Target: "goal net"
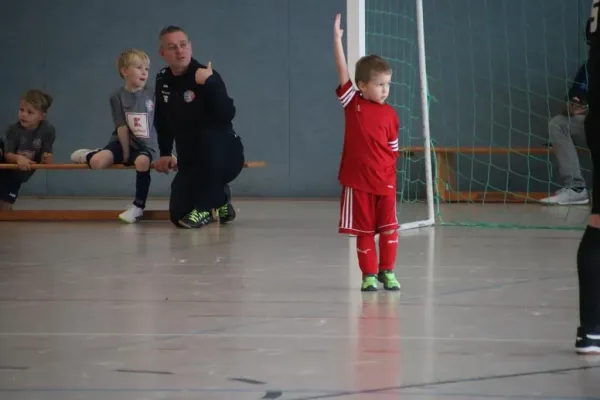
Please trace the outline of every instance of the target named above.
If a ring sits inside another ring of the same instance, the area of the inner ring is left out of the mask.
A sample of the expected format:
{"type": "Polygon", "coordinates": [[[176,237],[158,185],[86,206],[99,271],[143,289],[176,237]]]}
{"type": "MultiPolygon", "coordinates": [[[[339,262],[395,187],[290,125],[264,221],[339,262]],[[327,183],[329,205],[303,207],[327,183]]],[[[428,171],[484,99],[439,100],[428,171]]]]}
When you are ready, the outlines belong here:
{"type": "MultiPolygon", "coordinates": [[[[549,144],[549,121],[564,110],[566,95],[586,55],[584,28],[590,6],[570,0],[348,0],[348,34],[349,62],[353,64],[359,55],[375,53],[387,59],[394,70],[389,101],[395,108],[401,120],[400,145],[402,152],[398,162],[398,215],[404,228],[426,225],[431,223],[451,225],[575,229],[582,228],[589,213],[589,205],[550,206],[541,204],[538,200],[551,196],[564,186],[565,178],[559,171],[554,150],[549,144]]],[[[585,181],[591,183],[589,152],[583,147],[578,149],[581,174],[585,181]]],[[[581,123],[578,119],[564,116],[558,122],[577,133],[581,123]]],[[[586,145],[576,140],[577,147],[586,145]]]]}

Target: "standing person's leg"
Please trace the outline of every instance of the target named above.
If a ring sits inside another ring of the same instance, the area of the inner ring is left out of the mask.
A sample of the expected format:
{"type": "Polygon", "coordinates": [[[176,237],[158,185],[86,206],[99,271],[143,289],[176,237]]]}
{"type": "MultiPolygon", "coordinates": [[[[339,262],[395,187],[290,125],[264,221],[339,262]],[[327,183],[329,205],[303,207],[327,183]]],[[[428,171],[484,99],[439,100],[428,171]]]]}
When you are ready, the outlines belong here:
{"type": "Polygon", "coordinates": [[[400,285],[395,275],[395,266],[397,254],[398,242],[398,230],[399,226],[396,211],[396,193],[390,195],[378,196],[376,204],[377,226],[377,231],[380,235],[379,240],[379,266],[378,279],[383,285],[386,290],[396,291],[400,290],[400,285]]]}
{"type": "Polygon", "coordinates": [[[585,182],[582,175],[576,144],[585,144],[584,124],[585,116],[582,115],[570,117],[561,114],[552,118],[549,123],[549,136],[553,151],[557,162],[561,183],[563,187],[552,196],[540,200],[540,203],[558,205],[568,205],[589,204],[589,199],[585,182]]]}
{"type": "Polygon", "coordinates": [[[375,208],[376,199],[375,195],[357,190],[349,187],[342,187],[340,215],[338,233],[352,235],[357,237],[356,241],[358,262],[362,275],[362,280],[361,291],[377,291],[378,284],[377,279],[378,268],[376,242],[375,244],[376,222],[375,208]]]}
{"type": "MultiPolygon", "coordinates": [[[[577,264],[579,287],[579,299],[580,325],[577,330],[576,351],[583,354],[600,353],[600,231],[600,195],[592,195],[592,211],[578,249],[577,258],[577,264]]],[[[600,139],[597,134],[600,130],[600,116],[594,116],[590,113],[585,122],[587,143],[591,153],[593,168],[593,190],[600,190],[600,139]]]]}

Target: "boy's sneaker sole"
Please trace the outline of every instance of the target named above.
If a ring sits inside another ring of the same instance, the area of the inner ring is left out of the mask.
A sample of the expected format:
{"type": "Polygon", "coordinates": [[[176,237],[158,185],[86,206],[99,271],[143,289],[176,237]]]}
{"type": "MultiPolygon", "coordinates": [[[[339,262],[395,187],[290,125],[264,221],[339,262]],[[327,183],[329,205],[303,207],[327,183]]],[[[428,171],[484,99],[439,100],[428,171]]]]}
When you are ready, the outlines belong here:
{"type": "MultiPolygon", "coordinates": [[[[576,353],[586,355],[600,355],[600,338],[595,338],[590,338],[583,328],[579,327],[577,331],[577,335],[576,339],[575,348],[576,353]]],[[[600,337],[600,335],[597,336],[600,337]]]]}

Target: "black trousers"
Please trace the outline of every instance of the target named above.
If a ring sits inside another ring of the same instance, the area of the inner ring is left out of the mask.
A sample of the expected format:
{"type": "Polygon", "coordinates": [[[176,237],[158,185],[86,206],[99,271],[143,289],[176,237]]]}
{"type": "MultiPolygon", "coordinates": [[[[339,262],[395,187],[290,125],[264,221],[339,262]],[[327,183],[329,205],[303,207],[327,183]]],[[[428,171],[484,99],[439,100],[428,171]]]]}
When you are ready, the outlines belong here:
{"type": "MultiPolygon", "coordinates": [[[[12,204],[16,203],[20,188],[23,182],[22,178],[23,174],[21,171],[9,170],[0,170],[0,201],[12,204]]],[[[0,163],[5,163],[4,154],[4,142],[0,137],[0,163]]]]}
{"type": "Polygon", "coordinates": [[[587,145],[590,151],[592,162],[592,209],[591,214],[600,214],[600,114],[590,112],[586,117],[584,125],[587,145]]]}
{"type": "Polygon", "coordinates": [[[228,184],[238,177],[243,168],[245,160],[243,145],[239,137],[232,135],[225,136],[203,146],[203,151],[198,154],[197,161],[191,162],[187,160],[178,159],[179,169],[171,184],[171,192],[169,205],[170,219],[175,225],[179,226],[178,221],[195,209],[199,211],[208,211],[223,206],[230,200],[231,196],[228,184]]]}

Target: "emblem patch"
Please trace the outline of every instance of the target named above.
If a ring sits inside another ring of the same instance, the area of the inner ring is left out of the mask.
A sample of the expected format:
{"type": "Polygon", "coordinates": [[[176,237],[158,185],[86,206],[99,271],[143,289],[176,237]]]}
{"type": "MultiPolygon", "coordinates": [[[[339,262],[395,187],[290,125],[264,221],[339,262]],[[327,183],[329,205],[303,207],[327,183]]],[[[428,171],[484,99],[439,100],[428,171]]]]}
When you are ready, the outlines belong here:
{"type": "Polygon", "coordinates": [[[192,102],[193,101],[195,97],[195,93],[193,91],[189,90],[188,90],[183,93],[184,98],[184,101],[188,103],[192,102]]]}

